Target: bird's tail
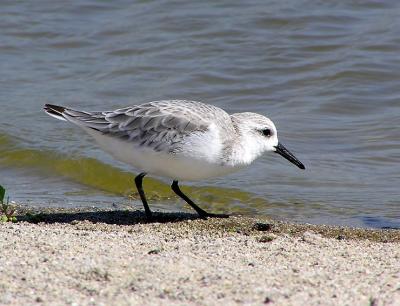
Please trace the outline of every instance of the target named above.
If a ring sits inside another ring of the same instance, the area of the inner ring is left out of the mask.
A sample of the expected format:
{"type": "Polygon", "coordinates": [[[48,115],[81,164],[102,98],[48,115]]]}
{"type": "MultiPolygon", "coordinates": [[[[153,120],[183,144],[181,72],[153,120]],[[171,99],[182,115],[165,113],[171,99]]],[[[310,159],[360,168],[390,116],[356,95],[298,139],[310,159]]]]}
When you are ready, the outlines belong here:
{"type": "Polygon", "coordinates": [[[49,115],[55,118],[60,120],[67,121],[67,120],[63,115],[63,114],[66,109],[65,107],[54,105],[49,104],[45,104],[44,109],[45,112],[49,115]]]}
{"type": "Polygon", "coordinates": [[[109,126],[110,122],[106,120],[105,115],[101,112],[90,112],[80,111],[60,106],[48,104],[45,103],[44,110],[47,114],[60,120],[68,121],[81,127],[85,129],[89,128],[95,130],[101,130],[109,126]]]}

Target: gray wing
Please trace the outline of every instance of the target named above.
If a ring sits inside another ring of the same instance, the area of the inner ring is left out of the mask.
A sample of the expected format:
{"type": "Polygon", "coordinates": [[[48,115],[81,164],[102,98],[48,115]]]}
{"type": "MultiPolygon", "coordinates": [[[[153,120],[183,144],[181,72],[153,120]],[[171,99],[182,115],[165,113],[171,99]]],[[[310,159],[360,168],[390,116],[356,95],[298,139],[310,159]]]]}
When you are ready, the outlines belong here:
{"type": "Polygon", "coordinates": [[[173,101],[157,101],[111,111],[99,112],[84,112],[67,109],[63,113],[66,117],[80,125],[100,131],[104,134],[122,139],[140,146],[145,146],[153,149],[156,151],[166,151],[176,153],[180,150],[180,144],[184,137],[194,132],[205,132],[208,128],[215,116],[215,109],[224,113],[230,121],[229,115],[222,110],[212,106],[197,102],[171,100],[173,101]]]}

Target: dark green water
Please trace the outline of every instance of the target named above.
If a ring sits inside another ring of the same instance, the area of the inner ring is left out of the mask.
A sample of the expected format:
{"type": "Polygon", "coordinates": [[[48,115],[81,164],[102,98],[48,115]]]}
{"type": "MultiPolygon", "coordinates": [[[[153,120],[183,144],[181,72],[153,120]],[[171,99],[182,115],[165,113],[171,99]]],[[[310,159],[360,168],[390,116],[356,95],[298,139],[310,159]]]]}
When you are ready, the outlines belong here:
{"type": "MultiPolygon", "coordinates": [[[[375,227],[400,227],[400,4],[396,1],[346,1],[341,3],[312,1],[229,1],[225,2],[117,1],[76,1],[72,3],[58,1],[0,1],[0,184],[7,187],[13,200],[34,205],[69,206],[141,206],[135,196],[132,181],[134,170],[114,161],[99,149],[90,138],[68,124],[54,120],[42,112],[43,103],[49,102],[89,110],[106,110],[153,100],[173,98],[197,100],[220,106],[229,112],[252,111],[269,116],[277,125],[281,141],[306,165],[307,171],[301,171],[276,155],[264,156],[246,170],[226,177],[192,184],[188,182],[185,190],[203,207],[210,210],[257,215],[268,215],[293,221],[375,227]]],[[[144,182],[154,209],[182,210],[183,203],[171,195],[167,182],[149,178],[144,182]]]]}

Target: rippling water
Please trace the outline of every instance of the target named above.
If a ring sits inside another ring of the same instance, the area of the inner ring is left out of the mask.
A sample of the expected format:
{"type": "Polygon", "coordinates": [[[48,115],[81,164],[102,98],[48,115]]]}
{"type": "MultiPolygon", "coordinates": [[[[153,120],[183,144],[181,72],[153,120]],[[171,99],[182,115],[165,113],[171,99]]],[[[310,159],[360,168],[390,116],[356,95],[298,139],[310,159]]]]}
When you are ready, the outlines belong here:
{"type": "MultiPolygon", "coordinates": [[[[13,199],[34,204],[67,206],[90,205],[134,205],[141,209],[140,202],[125,197],[133,192],[131,171],[99,150],[90,138],[71,126],[54,120],[44,114],[41,109],[45,101],[88,110],[105,110],[158,99],[177,98],[204,101],[223,108],[229,112],[252,111],[269,116],[277,125],[281,141],[307,165],[307,171],[301,171],[274,154],[264,156],[248,169],[227,177],[191,184],[189,192],[203,207],[220,211],[267,215],[296,221],[378,227],[400,227],[400,35],[400,4],[396,1],[347,1],[341,4],[328,1],[228,1],[224,3],[211,1],[193,2],[149,1],[77,1],[73,3],[50,1],[0,1],[0,183],[8,188],[13,199]]],[[[145,187],[152,196],[152,207],[175,210],[181,209],[182,203],[173,197],[165,183],[150,179],[145,181],[145,187]]]]}

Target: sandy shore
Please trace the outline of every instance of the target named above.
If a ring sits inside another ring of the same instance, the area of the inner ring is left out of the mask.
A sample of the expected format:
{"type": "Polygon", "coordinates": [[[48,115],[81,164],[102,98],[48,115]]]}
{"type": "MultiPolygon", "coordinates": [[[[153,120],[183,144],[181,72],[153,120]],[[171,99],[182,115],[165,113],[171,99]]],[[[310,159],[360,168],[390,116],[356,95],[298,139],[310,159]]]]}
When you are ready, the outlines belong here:
{"type": "Polygon", "coordinates": [[[400,305],[400,230],[365,230],[322,226],[289,224],[270,220],[235,217],[227,219],[197,220],[189,214],[158,213],[155,222],[146,223],[141,212],[129,211],[114,211],[50,210],[40,213],[19,208],[19,223],[0,223],[0,230],[0,305],[233,305],[237,304],[256,305],[268,304],[275,305],[400,305]]]}

